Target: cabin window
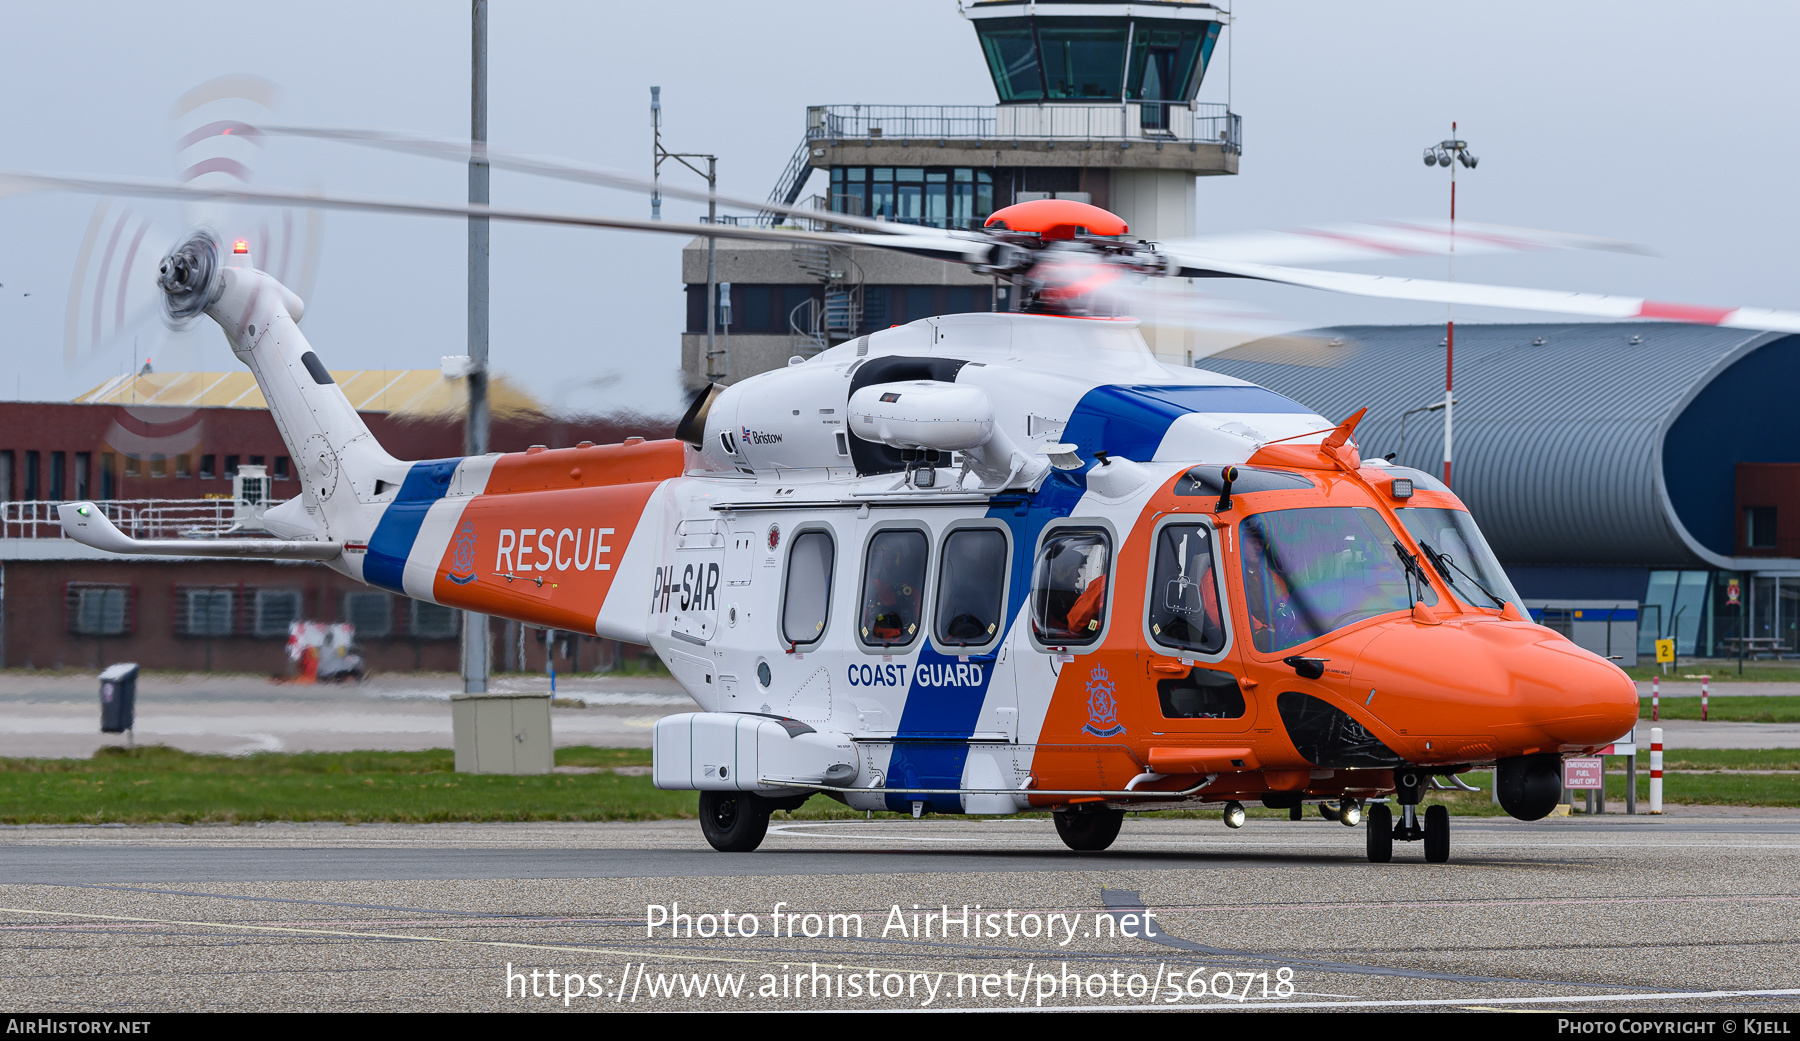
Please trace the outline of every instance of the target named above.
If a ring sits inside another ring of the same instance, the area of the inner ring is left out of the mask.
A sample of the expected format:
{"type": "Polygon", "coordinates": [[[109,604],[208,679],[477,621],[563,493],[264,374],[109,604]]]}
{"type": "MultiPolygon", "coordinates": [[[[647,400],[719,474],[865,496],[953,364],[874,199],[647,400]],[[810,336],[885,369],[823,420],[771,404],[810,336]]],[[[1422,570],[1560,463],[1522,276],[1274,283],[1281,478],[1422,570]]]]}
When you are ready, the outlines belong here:
{"type": "Polygon", "coordinates": [[[782,639],[792,647],[811,646],[822,639],[828,619],[834,552],[831,536],[825,531],[816,529],[802,532],[793,539],[790,548],[782,617],[782,639]]]}
{"type": "Polygon", "coordinates": [[[887,529],[873,534],[868,543],[858,634],[866,646],[887,648],[908,646],[917,638],[922,618],[923,595],[930,546],[925,533],[915,529],[887,529]]]}
{"type": "Polygon", "coordinates": [[[1367,618],[1412,608],[1415,596],[1429,604],[1437,603],[1437,594],[1423,578],[1424,563],[1411,570],[1400,543],[1377,511],[1364,506],[1282,510],[1254,515],[1242,522],[1240,543],[1245,595],[1252,642],[1257,651],[1268,653],[1298,645],[1367,618]]]}
{"type": "Polygon", "coordinates": [[[1155,643],[1180,651],[1212,655],[1223,649],[1225,641],[1219,594],[1214,568],[1213,534],[1206,525],[1169,525],[1164,527],[1158,537],[1149,602],[1149,626],[1155,643]]]}
{"type": "Polygon", "coordinates": [[[1106,621],[1107,586],[1110,569],[1110,537],[1101,530],[1064,531],[1048,538],[1040,548],[1034,568],[1033,601],[1033,628],[1037,640],[1047,646],[1087,645],[1098,641],[1106,621]]]}
{"type": "Polygon", "coordinates": [[[1006,533],[995,528],[963,528],[952,530],[945,539],[941,556],[935,620],[937,642],[947,647],[968,648],[989,645],[1001,636],[1004,623],[1006,573],[1010,561],[1006,533]]]}
{"type": "Polygon", "coordinates": [[[1227,671],[1194,667],[1187,676],[1161,680],[1157,683],[1159,702],[1163,717],[1167,719],[1240,719],[1245,715],[1246,703],[1236,678],[1227,671]]]}

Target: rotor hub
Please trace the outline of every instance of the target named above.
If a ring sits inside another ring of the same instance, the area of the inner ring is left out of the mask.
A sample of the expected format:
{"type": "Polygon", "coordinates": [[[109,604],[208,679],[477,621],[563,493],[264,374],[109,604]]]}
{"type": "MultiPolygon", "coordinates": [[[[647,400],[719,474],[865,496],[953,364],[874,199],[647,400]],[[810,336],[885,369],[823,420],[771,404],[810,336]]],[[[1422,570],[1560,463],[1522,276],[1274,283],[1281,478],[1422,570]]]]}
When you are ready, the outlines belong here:
{"type": "Polygon", "coordinates": [[[165,304],[169,319],[180,321],[196,316],[213,302],[222,286],[219,274],[217,241],[209,234],[203,232],[195,234],[163,258],[159,267],[158,285],[166,295],[165,304]]]}

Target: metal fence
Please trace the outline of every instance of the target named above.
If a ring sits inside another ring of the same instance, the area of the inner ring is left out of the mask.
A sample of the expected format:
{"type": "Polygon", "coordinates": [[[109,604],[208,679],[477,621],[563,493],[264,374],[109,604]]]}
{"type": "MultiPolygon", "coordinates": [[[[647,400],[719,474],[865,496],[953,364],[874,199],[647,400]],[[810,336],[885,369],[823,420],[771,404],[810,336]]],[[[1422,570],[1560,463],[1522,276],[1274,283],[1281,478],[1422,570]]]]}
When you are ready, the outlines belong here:
{"type": "MultiPolygon", "coordinates": [[[[259,515],[262,507],[276,503],[242,503],[230,498],[217,499],[157,499],[103,500],[95,503],[115,525],[129,537],[149,539],[220,537],[230,533],[233,537],[255,536],[267,533],[249,529],[233,530],[234,521],[248,510],[259,515]]],[[[21,500],[0,503],[0,539],[65,539],[56,510],[59,503],[54,501],[21,500]]]]}
{"type": "Polygon", "coordinates": [[[912,106],[844,105],[815,106],[808,109],[808,140],[971,140],[1068,140],[1146,142],[1217,145],[1232,153],[1241,153],[1241,118],[1221,103],[1177,103],[1130,101],[1121,103],[1031,104],[985,106],[912,106]]]}

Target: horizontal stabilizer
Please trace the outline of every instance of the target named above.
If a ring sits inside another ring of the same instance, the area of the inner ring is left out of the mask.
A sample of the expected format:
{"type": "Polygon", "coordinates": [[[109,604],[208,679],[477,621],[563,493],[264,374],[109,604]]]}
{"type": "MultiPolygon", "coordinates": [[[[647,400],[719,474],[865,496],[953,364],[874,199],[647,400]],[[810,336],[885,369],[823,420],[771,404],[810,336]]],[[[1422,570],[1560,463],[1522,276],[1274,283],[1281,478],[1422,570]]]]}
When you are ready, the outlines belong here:
{"type": "Polygon", "coordinates": [[[338,558],[343,550],[341,542],[289,541],[278,539],[174,539],[142,540],[125,535],[91,502],[59,503],[57,510],[63,530],[70,538],[92,548],[123,554],[178,556],[194,557],[198,556],[326,561],[338,558]]]}

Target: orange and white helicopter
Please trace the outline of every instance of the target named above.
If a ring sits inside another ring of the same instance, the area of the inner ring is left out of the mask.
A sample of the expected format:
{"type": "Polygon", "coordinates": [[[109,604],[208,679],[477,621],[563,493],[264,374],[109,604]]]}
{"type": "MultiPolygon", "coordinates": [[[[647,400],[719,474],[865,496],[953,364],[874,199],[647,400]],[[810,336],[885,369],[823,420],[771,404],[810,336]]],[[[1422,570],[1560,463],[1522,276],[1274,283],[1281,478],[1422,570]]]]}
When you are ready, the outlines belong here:
{"type": "MultiPolygon", "coordinates": [[[[717,850],[756,849],[772,812],[823,794],[856,809],[994,815],[1053,809],[1058,834],[1074,850],[1106,849],[1127,812],[1223,803],[1226,824],[1240,827],[1249,801],[1366,825],[1368,858],[1389,861],[1395,840],[1422,840],[1427,861],[1449,859],[1449,814],[1421,801],[1471,767],[1494,764],[1499,802],[1517,819],[1540,819],[1559,801],[1561,758],[1603,747],[1630,730],[1639,713],[1635,687],[1619,668],[1530,620],[1462,501],[1428,474],[1359,455],[1355,415],[1335,423],[1272,391],[1217,373],[1158,362],[1133,319],[1080,313],[1094,290],[1155,276],[1253,278],[1359,294],[1611,317],[1648,316],[1800,331],[1800,313],[1669,306],[1635,299],[1277,267],[1215,244],[1133,242],[1119,217],[1074,201],[1029,201],[995,212],[984,231],[937,230],[832,215],[835,231],[702,225],[112,180],[0,174],[0,186],[217,198],[900,249],[969,265],[1019,286],[1022,311],[944,316],[876,332],[695,398],[673,439],[422,461],[396,460],[377,443],[298,327],[304,304],[249,257],[198,234],[163,259],[160,281],[173,316],[209,315],[256,378],[299,470],[305,492],[265,516],[278,540],[142,541],[126,537],[90,502],[60,507],[70,537],[114,552],[314,559],[355,580],[447,606],[651,646],[704,710],[661,718],[654,729],[655,784],[699,791],[702,832],[717,850]]],[[[1488,231],[1519,246],[1569,244],[1545,233],[1488,231]]],[[[1308,248],[1341,251],[1342,235],[1308,248]]]]}

